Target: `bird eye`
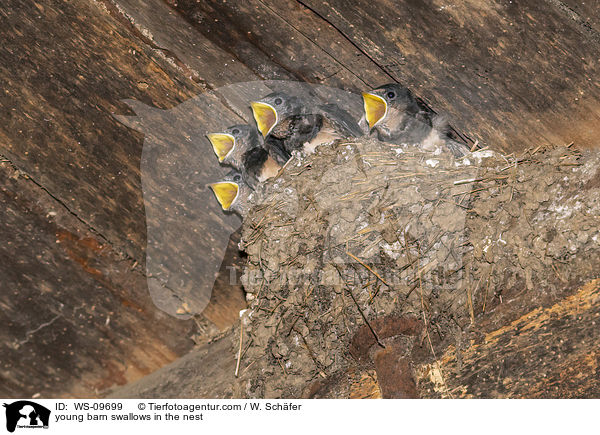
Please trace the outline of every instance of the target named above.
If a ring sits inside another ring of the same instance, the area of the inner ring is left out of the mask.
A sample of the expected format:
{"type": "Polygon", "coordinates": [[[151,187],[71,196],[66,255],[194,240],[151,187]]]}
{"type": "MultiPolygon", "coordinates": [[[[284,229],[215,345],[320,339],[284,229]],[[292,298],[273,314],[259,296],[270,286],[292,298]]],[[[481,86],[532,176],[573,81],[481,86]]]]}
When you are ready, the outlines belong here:
{"type": "Polygon", "coordinates": [[[274,104],[276,105],[280,105],[282,103],[282,99],[281,98],[277,98],[274,100],[274,104]]]}
{"type": "Polygon", "coordinates": [[[238,175],[234,175],[233,179],[236,183],[237,182],[241,181],[241,175],[237,174],[238,175]]]}
{"type": "Polygon", "coordinates": [[[240,133],[240,130],[236,128],[237,129],[234,129],[230,132],[234,135],[236,135],[240,133]]]}
{"type": "Polygon", "coordinates": [[[387,95],[386,93],[387,98],[391,100],[395,98],[396,96],[395,92],[391,91],[389,91],[388,93],[387,91],[387,95]]]}

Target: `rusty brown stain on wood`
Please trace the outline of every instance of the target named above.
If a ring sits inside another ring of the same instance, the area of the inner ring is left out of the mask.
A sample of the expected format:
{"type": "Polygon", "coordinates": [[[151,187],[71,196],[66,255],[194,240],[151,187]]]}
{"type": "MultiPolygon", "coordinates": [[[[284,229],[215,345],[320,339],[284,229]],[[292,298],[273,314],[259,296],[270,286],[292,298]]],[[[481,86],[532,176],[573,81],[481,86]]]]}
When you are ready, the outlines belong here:
{"type": "Polygon", "coordinates": [[[379,340],[390,338],[400,335],[416,336],[422,328],[422,322],[413,317],[401,317],[390,315],[391,316],[380,317],[370,321],[368,325],[362,325],[357,331],[353,337],[350,346],[350,354],[358,360],[366,359],[369,355],[369,351],[373,346],[378,345],[374,334],[376,334],[379,340]]]}
{"type": "Polygon", "coordinates": [[[56,234],[57,242],[62,245],[71,259],[81,265],[84,270],[90,274],[98,277],[102,275],[100,271],[90,266],[90,261],[94,261],[90,254],[92,252],[94,256],[98,254],[102,251],[103,247],[96,239],[89,237],[79,239],[77,236],[65,229],[59,229],[56,234]]]}
{"type": "Polygon", "coordinates": [[[359,362],[368,364],[372,360],[377,376],[379,388],[383,398],[419,398],[412,368],[411,357],[413,345],[413,341],[405,336],[417,336],[422,329],[422,322],[414,317],[401,317],[390,315],[371,320],[368,324],[362,325],[353,336],[350,345],[350,354],[359,362]]]}
{"type": "Polygon", "coordinates": [[[120,301],[123,306],[137,311],[140,313],[145,313],[145,309],[137,303],[128,297],[128,290],[115,286],[109,276],[105,276],[101,270],[94,268],[91,264],[101,261],[98,257],[105,248],[95,239],[91,237],[85,237],[80,239],[74,234],[64,229],[57,229],[57,242],[64,248],[71,260],[80,265],[84,271],[92,276],[97,281],[112,292],[116,300],[120,301]]]}
{"type": "Polygon", "coordinates": [[[193,344],[189,338],[194,327],[191,322],[178,321],[160,313],[149,298],[145,277],[133,268],[133,260],[124,258],[105,243],[100,241],[88,228],[38,185],[7,162],[0,162],[0,201],[2,205],[0,232],[0,266],[3,276],[0,303],[3,307],[0,352],[3,356],[3,373],[0,385],[0,394],[9,397],[26,397],[38,393],[47,397],[92,397],[102,393],[96,389],[110,386],[123,380],[110,364],[117,362],[127,367],[123,375],[128,383],[166,364],[189,350],[193,344]]]}
{"type": "Polygon", "coordinates": [[[375,369],[377,374],[378,382],[383,398],[398,399],[419,398],[415,380],[413,376],[412,365],[408,354],[402,355],[404,349],[389,343],[385,349],[381,349],[376,352],[374,356],[375,369]]]}

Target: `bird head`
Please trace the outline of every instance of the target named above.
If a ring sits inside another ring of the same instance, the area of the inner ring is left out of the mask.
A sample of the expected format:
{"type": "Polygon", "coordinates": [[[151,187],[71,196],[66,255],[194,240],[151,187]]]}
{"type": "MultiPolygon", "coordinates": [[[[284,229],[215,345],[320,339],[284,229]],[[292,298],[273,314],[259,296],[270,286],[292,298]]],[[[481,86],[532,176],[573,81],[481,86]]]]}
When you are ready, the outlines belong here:
{"type": "Polygon", "coordinates": [[[396,83],[392,83],[380,87],[368,92],[362,94],[363,98],[365,117],[368,123],[370,129],[384,122],[389,112],[393,109],[399,112],[412,114],[417,113],[419,109],[416,101],[410,90],[396,83]]]}
{"type": "Polygon", "coordinates": [[[300,114],[302,111],[302,103],[298,97],[288,95],[282,92],[273,92],[260,100],[251,103],[253,114],[259,131],[266,137],[272,129],[276,126],[278,122],[291,116],[300,114]]]}
{"type": "Polygon", "coordinates": [[[247,200],[250,195],[252,190],[243,179],[241,173],[236,170],[232,170],[220,181],[208,185],[213,191],[216,198],[224,211],[232,211],[238,214],[243,218],[246,214],[248,210],[247,200]]]}
{"type": "Polygon", "coordinates": [[[226,133],[208,133],[207,137],[211,143],[214,151],[219,160],[219,162],[223,162],[227,157],[233,150],[235,146],[235,138],[233,135],[226,133]]]}
{"type": "Polygon", "coordinates": [[[234,167],[240,169],[241,167],[243,154],[250,149],[260,146],[259,136],[255,128],[248,125],[241,124],[228,127],[223,133],[214,133],[206,134],[211,143],[214,151],[220,162],[234,167]]]}

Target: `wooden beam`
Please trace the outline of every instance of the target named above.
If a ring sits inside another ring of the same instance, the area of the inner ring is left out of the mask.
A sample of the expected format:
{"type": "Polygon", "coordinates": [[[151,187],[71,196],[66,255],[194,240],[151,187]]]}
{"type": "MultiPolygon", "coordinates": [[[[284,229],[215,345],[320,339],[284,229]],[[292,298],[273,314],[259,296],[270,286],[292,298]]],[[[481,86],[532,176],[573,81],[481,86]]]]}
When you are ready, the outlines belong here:
{"type": "Polygon", "coordinates": [[[0,165],[0,272],[1,277],[0,306],[2,370],[0,374],[0,394],[4,397],[30,397],[36,394],[46,397],[94,397],[107,388],[128,383],[152,372],[187,352],[194,344],[191,339],[195,328],[194,322],[174,319],[155,307],[149,296],[145,277],[133,259],[124,258],[96,233],[88,228],[33,180],[5,160],[0,165]]]}
{"type": "Polygon", "coordinates": [[[469,346],[459,352],[452,345],[439,360],[417,368],[421,397],[449,397],[449,393],[456,398],[599,398],[600,379],[598,375],[600,368],[600,335],[598,325],[600,317],[600,280],[589,282],[570,295],[549,306],[535,309],[521,316],[505,326],[486,332],[480,339],[471,342],[469,346]]]}
{"type": "Polygon", "coordinates": [[[342,0],[319,1],[301,0],[304,4],[333,25],[396,80],[410,87],[431,102],[434,109],[448,113],[451,121],[460,131],[493,147],[511,151],[547,143],[566,144],[573,142],[582,146],[595,146],[599,128],[600,108],[597,103],[600,93],[594,81],[599,72],[600,45],[563,11],[544,0],[537,0],[519,4],[488,0],[474,0],[448,5],[432,0],[425,2],[381,0],[376,2],[361,0],[352,3],[351,8],[342,0]]]}
{"type": "Polygon", "coordinates": [[[252,0],[245,2],[223,2],[217,1],[199,2],[185,0],[176,2],[174,7],[197,31],[253,70],[255,74],[263,79],[278,79],[297,80],[328,85],[356,91],[367,88],[379,80],[383,80],[385,76],[382,70],[348,41],[341,36],[338,31],[298,3],[291,0],[280,0],[274,1],[252,0]]]}
{"type": "MultiPolygon", "coordinates": [[[[5,43],[0,48],[0,74],[7,88],[0,98],[0,110],[5,120],[0,127],[0,154],[8,169],[2,175],[0,189],[7,195],[2,214],[2,284],[5,332],[4,396],[26,397],[38,393],[47,396],[93,396],[112,385],[131,382],[184,354],[193,344],[191,337],[196,334],[205,341],[207,331],[196,332],[193,322],[172,319],[156,308],[149,297],[146,270],[146,205],[142,193],[143,136],[117,120],[113,114],[133,114],[125,99],[130,98],[145,109],[143,115],[164,113],[207,88],[183,65],[155,46],[101,3],[84,0],[24,4],[14,0],[2,5],[0,32],[5,43]],[[20,186],[10,184],[19,176],[20,186]]],[[[239,283],[214,294],[210,319],[199,315],[198,322],[210,329],[225,329],[245,303],[239,283]]],[[[213,271],[204,275],[205,290],[199,304],[205,307],[231,232],[235,229],[235,218],[224,216],[201,182],[195,178],[194,185],[214,206],[211,212],[226,234],[220,245],[214,244],[213,271]]],[[[150,287],[159,295],[184,306],[175,289],[159,277],[150,279],[150,287]]],[[[196,169],[207,178],[222,173],[211,153],[204,152],[206,165],[196,169]]],[[[222,122],[241,119],[229,108],[209,115],[222,122]]],[[[193,124],[193,114],[206,117],[212,107],[207,104],[203,112],[194,112],[186,119],[193,124]]],[[[143,126],[137,113],[128,121],[143,126]]],[[[149,221],[151,225],[160,225],[164,218],[149,221]]],[[[199,146],[184,139],[183,146],[199,146]]],[[[185,238],[185,232],[178,232],[177,239],[185,238]]],[[[195,313],[183,312],[182,319],[195,313]]],[[[193,299],[187,305],[194,309],[193,299]]]]}

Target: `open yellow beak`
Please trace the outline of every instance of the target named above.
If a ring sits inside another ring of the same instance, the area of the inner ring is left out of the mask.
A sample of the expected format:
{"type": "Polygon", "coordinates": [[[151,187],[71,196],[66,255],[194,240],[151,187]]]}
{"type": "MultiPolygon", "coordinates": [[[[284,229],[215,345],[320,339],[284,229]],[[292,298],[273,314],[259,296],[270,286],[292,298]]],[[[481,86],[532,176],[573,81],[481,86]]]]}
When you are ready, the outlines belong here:
{"type": "Polygon", "coordinates": [[[212,134],[207,134],[207,136],[212,145],[213,149],[219,160],[219,162],[223,162],[223,161],[232,150],[235,144],[235,140],[233,136],[225,133],[210,133],[212,134]]]}
{"type": "Polygon", "coordinates": [[[275,109],[270,105],[265,103],[257,102],[252,102],[251,105],[253,113],[258,129],[262,134],[265,138],[277,122],[277,113],[275,109]]]}
{"type": "Polygon", "coordinates": [[[364,108],[366,119],[368,123],[370,130],[387,115],[387,105],[386,101],[382,98],[376,95],[369,93],[362,93],[364,104],[364,108]]]}
{"type": "Polygon", "coordinates": [[[239,189],[238,184],[231,182],[217,182],[209,185],[212,189],[217,199],[224,210],[228,210],[235,201],[238,195],[239,189]]]}

